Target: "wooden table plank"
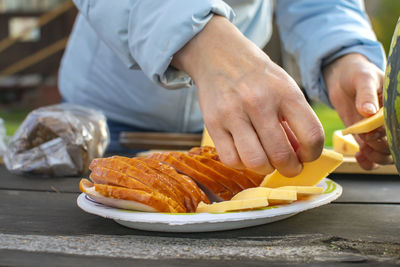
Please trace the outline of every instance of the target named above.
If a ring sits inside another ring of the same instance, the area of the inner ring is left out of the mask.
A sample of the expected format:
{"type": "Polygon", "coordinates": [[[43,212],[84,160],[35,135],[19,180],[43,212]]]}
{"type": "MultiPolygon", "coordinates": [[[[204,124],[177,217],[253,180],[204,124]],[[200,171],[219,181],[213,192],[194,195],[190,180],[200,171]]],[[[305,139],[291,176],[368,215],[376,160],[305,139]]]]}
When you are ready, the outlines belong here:
{"type": "Polygon", "coordinates": [[[360,203],[400,203],[400,177],[396,175],[395,176],[385,175],[374,175],[366,176],[368,175],[346,174],[348,175],[340,174],[331,174],[330,178],[341,185],[343,188],[343,195],[335,202],[360,203]]]}
{"type": "Polygon", "coordinates": [[[331,204],[302,213],[288,219],[278,222],[250,228],[222,232],[182,234],[146,232],[122,227],[111,220],[88,214],[81,210],[76,204],[77,194],[42,192],[10,191],[2,190],[0,196],[0,233],[15,234],[71,235],[99,234],[104,235],[144,235],[174,237],[210,238],[255,237],[260,238],[274,236],[284,237],[294,235],[319,234],[354,239],[370,236],[382,241],[399,240],[400,236],[400,205],[391,205],[331,204]]]}
{"type": "MultiPolygon", "coordinates": [[[[273,266],[279,267],[282,266],[288,267],[293,265],[293,262],[289,262],[285,260],[278,261],[274,260],[253,260],[241,258],[233,260],[225,259],[163,259],[158,260],[111,257],[92,256],[72,255],[57,253],[34,252],[15,250],[0,250],[0,266],[32,266],[51,267],[55,266],[55,261],[59,267],[82,266],[94,266],[98,267],[121,266],[135,266],[152,267],[156,266],[171,267],[181,266],[200,267],[208,267],[212,266],[225,267],[264,267],[269,263],[273,263],[273,266]]],[[[343,257],[340,259],[328,259],[320,264],[326,266],[329,262],[335,266],[349,266],[350,263],[360,263],[353,257],[343,257]]],[[[373,260],[362,261],[363,266],[377,266],[383,262],[373,260]]],[[[296,262],[296,266],[301,267],[310,267],[310,261],[306,263],[296,262]]],[[[385,262],[385,266],[399,266],[385,262]]]]}
{"type": "Polygon", "coordinates": [[[36,175],[17,175],[9,172],[4,166],[0,166],[0,189],[6,189],[29,190],[45,191],[58,192],[79,192],[79,183],[80,177],[47,177],[36,175]]]}
{"type": "MultiPolygon", "coordinates": [[[[211,259],[245,262],[250,261],[257,263],[261,261],[272,263],[323,263],[336,262],[399,263],[400,247],[400,205],[331,204],[301,213],[286,220],[254,227],[229,231],[206,233],[170,233],[148,232],[125,228],[109,220],[83,212],[75,204],[77,194],[42,192],[14,191],[2,190],[0,196],[0,250],[0,254],[14,251],[14,262],[18,254],[24,254],[25,260],[30,258],[35,259],[28,251],[43,253],[42,259],[50,261],[55,254],[67,254],[74,255],[65,263],[72,263],[82,257],[100,257],[131,258],[145,264],[162,260],[170,260],[172,264],[187,259],[186,263],[199,262],[211,259]]],[[[0,263],[14,265],[12,259],[4,260],[0,256],[0,263]]],[[[23,265],[23,261],[17,261],[15,265],[23,265]]]]}

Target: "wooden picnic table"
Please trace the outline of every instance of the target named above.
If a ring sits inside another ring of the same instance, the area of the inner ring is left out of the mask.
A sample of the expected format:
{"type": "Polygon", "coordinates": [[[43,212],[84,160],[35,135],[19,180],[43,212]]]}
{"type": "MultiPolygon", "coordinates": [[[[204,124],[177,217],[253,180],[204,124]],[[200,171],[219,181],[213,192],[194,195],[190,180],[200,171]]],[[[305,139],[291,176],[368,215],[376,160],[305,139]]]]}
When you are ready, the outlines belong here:
{"type": "Polygon", "coordinates": [[[10,173],[0,165],[0,266],[120,266],[124,265],[147,266],[211,266],[245,266],[290,265],[297,264],[306,266],[328,264],[343,265],[365,263],[372,266],[400,264],[400,177],[396,175],[371,175],[337,174],[329,176],[344,187],[344,194],[333,203],[301,213],[284,220],[255,227],[219,232],[195,233],[172,233],[148,232],[126,228],[108,219],[86,213],[77,206],[76,201],[79,193],[77,177],[63,178],[28,176],[18,176],[10,173]]]}

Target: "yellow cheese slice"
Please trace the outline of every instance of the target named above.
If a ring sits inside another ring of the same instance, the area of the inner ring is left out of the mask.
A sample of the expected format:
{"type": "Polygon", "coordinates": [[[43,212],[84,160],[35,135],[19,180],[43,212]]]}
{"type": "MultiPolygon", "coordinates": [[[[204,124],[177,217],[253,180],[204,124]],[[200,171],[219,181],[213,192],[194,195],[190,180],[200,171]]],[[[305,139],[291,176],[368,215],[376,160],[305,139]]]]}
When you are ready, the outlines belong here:
{"type": "Polygon", "coordinates": [[[264,207],[268,206],[268,199],[265,197],[261,198],[250,199],[240,200],[232,200],[215,203],[209,204],[205,204],[204,202],[200,202],[197,207],[196,212],[200,213],[209,212],[222,212],[233,211],[244,210],[255,209],[264,207]]]}
{"type": "Polygon", "coordinates": [[[281,174],[276,170],[272,173],[266,176],[260,186],[267,187],[275,188],[285,186],[314,186],[320,182],[324,178],[341,164],[343,160],[343,155],[328,149],[324,149],[320,157],[316,160],[312,162],[308,162],[303,164],[303,168],[302,172],[298,175],[294,177],[286,177],[281,174]]]}
{"type": "Polygon", "coordinates": [[[255,187],[253,188],[249,188],[242,191],[236,194],[231,200],[239,200],[250,199],[267,197],[270,202],[271,199],[280,200],[288,200],[293,201],[297,200],[297,193],[295,190],[289,189],[288,190],[284,189],[279,189],[263,187],[255,187]]]}
{"type": "Polygon", "coordinates": [[[214,143],[211,138],[206,128],[204,128],[201,141],[201,146],[208,146],[215,147],[214,143]]]}
{"type": "Polygon", "coordinates": [[[312,186],[284,186],[277,189],[289,190],[292,190],[296,192],[297,192],[297,197],[300,198],[312,195],[316,195],[321,194],[323,193],[323,189],[322,187],[312,186]]]}
{"type": "Polygon", "coordinates": [[[343,135],[341,130],[336,130],[335,132],[334,130],[332,141],[333,145],[333,149],[334,151],[342,154],[345,156],[354,156],[359,150],[359,145],[354,138],[353,135],[343,135]]]}
{"type": "Polygon", "coordinates": [[[235,195],[231,200],[241,200],[258,198],[267,197],[268,199],[269,205],[273,205],[288,204],[293,202],[297,200],[297,192],[294,190],[287,190],[270,188],[262,187],[256,187],[254,188],[249,188],[242,191],[235,195]]]}
{"type": "Polygon", "coordinates": [[[357,134],[366,133],[376,129],[384,125],[384,117],[383,108],[381,108],[377,113],[370,117],[364,119],[350,126],[343,130],[342,129],[342,133],[343,135],[352,134],[357,134]]]}

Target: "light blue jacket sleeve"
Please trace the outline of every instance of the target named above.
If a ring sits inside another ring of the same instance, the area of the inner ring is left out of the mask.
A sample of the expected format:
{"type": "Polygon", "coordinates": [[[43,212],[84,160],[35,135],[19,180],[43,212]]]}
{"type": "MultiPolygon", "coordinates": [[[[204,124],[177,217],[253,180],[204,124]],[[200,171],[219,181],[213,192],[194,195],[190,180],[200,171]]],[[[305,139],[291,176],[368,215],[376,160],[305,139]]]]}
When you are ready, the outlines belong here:
{"type": "Polygon", "coordinates": [[[232,9],[221,0],[120,0],[116,1],[106,0],[74,0],[75,4],[103,41],[118,55],[128,68],[140,68],[152,80],[159,85],[168,88],[178,88],[192,85],[192,81],[188,75],[170,66],[173,55],[198,33],[202,30],[214,14],[224,16],[232,21],[234,16],[232,9]]]}
{"type": "Polygon", "coordinates": [[[318,99],[331,106],[321,71],[321,67],[341,56],[353,52],[362,54],[368,58],[373,63],[383,70],[385,66],[385,54],[381,45],[376,39],[364,9],[364,2],[361,0],[276,0],[277,23],[280,31],[281,37],[285,50],[295,56],[300,67],[303,86],[311,99],[318,99]]]}

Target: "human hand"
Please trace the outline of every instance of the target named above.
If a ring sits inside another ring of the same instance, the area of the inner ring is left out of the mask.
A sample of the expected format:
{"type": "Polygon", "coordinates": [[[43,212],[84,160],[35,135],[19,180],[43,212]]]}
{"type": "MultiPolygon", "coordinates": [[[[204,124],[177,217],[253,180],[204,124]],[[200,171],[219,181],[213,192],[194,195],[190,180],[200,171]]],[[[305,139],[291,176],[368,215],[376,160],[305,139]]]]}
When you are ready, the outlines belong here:
{"type": "Polygon", "coordinates": [[[289,176],[297,175],[302,169],[302,163],[317,159],[321,153],[324,141],[324,134],[321,124],[294,80],[282,69],[270,60],[268,56],[246,38],[227,19],[215,15],[202,31],[183,48],[175,54],[172,64],[188,73],[193,79],[198,88],[199,99],[206,127],[215,144],[222,162],[236,168],[247,167],[263,174],[272,172],[275,168],[284,175],[289,176]]]}
{"type": "MultiPolygon", "coordinates": [[[[384,76],[383,72],[366,58],[363,55],[352,53],[339,58],[324,68],[323,71],[324,78],[329,92],[329,96],[332,104],[337,111],[340,117],[346,126],[353,124],[365,117],[368,117],[376,113],[380,106],[382,106],[382,92],[384,76]]],[[[365,169],[369,170],[375,168],[377,164],[389,164],[394,162],[391,157],[384,127],[381,127],[373,131],[365,134],[356,135],[355,138],[360,145],[360,150],[355,156],[360,166],[365,169]]]]}

